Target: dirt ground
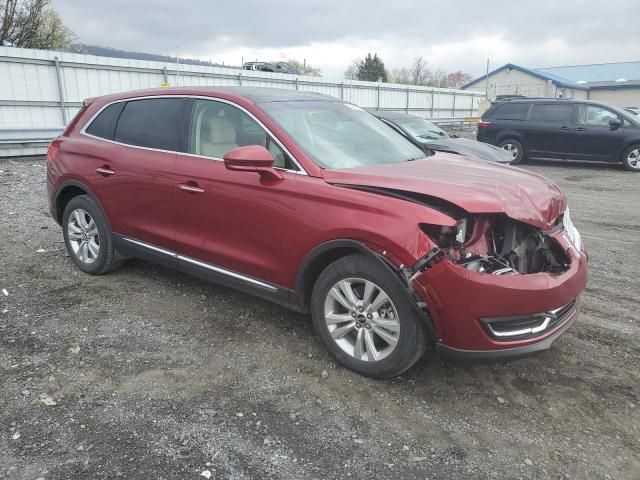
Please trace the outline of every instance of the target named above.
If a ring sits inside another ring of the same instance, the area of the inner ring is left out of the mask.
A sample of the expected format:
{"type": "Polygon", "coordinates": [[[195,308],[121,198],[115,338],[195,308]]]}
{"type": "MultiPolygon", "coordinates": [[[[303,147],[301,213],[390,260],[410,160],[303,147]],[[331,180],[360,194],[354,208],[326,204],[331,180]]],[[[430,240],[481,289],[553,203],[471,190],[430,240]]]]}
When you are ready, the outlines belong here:
{"type": "Polygon", "coordinates": [[[384,381],[369,380],[336,366],[313,334],[308,318],[242,294],[140,261],[129,261],[120,271],[96,278],[79,272],[65,254],[61,230],[49,216],[45,191],[45,161],[41,157],[0,162],[0,478],[33,480],[109,478],[152,479],[224,478],[237,479],[342,479],[346,478],[459,479],[640,479],[640,301],[640,176],[613,166],[542,164],[525,166],[555,180],[567,194],[576,226],[580,229],[590,253],[590,280],[584,296],[582,317],[545,353],[513,363],[470,367],[445,365],[431,352],[400,378],[384,381]]]}

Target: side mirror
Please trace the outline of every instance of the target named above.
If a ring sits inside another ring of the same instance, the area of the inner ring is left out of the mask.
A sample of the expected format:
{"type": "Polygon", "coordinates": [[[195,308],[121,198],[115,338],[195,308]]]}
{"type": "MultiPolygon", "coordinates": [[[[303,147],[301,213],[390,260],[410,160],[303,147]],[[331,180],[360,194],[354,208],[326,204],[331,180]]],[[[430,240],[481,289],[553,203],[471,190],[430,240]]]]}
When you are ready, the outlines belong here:
{"type": "Polygon", "coordinates": [[[615,118],[609,121],[610,128],[615,129],[621,127],[622,123],[622,122],[619,118],[615,118]]]}
{"type": "Polygon", "coordinates": [[[273,180],[279,180],[283,178],[282,174],[273,167],[274,158],[270,152],[262,146],[256,145],[245,146],[237,147],[224,154],[224,162],[226,169],[234,171],[257,172],[263,177],[273,180]]]}

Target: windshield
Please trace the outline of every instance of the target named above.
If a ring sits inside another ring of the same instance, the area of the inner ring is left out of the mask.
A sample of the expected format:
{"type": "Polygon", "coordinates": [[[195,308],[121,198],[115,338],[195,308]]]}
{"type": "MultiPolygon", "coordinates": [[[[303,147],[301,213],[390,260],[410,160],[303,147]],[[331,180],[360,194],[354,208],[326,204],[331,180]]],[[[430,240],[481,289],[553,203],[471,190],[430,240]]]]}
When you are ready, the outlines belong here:
{"type": "Polygon", "coordinates": [[[420,141],[441,139],[441,138],[449,136],[444,131],[429,121],[415,117],[417,118],[401,118],[393,119],[393,122],[397,124],[411,136],[420,141]]]}
{"type": "Polygon", "coordinates": [[[375,117],[357,106],[336,101],[287,101],[285,102],[267,102],[259,105],[317,164],[325,168],[338,169],[386,163],[396,163],[425,157],[424,153],[392,128],[380,121],[375,117]]]}

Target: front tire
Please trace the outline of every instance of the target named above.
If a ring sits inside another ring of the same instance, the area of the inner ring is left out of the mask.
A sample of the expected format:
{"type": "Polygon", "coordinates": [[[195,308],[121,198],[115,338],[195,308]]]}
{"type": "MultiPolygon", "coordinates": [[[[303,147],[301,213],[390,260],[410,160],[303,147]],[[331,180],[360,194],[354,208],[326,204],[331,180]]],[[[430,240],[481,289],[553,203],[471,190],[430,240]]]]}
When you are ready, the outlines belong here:
{"type": "Polygon", "coordinates": [[[623,153],[622,157],[622,161],[623,165],[626,170],[631,171],[640,172],[640,144],[635,144],[626,149],[623,153]]]}
{"type": "Polygon", "coordinates": [[[69,255],[79,269],[86,273],[97,275],[106,273],[115,269],[122,265],[123,260],[117,258],[110,229],[104,213],[98,204],[89,195],[80,195],[71,199],[64,209],[62,223],[64,240],[69,255]]]}
{"type": "Polygon", "coordinates": [[[511,163],[513,165],[521,163],[524,158],[525,149],[522,143],[517,140],[513,139],[506,139],[499,142],[498,147],[499,147],[511,153],[513,159],[511,163]]]}
{"type": "Polygon", "coordinates": [[[427,332],[411,303],[411,299],[401,284],[383,265],[361,254],[353,254],[335,261],[322,272],[314,286],[311,302],[311,312],[315,330],[331,354],[345,367],[367,377],[384,378],[399,375],[413,365],[424,353],[427,347],[427,332]]]}

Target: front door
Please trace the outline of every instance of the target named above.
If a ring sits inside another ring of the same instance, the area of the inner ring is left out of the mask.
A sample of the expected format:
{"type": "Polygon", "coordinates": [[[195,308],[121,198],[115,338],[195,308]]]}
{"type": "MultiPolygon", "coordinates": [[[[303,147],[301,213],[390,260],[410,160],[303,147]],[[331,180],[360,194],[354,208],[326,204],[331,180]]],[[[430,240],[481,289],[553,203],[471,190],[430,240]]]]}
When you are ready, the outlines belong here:
{"type": "Polygon", "coordinates": [[[624,138],[624,120],[616,113],[602,106],[590,104],[578,104],[577,109],[577,118],[574,137],[572,144],[572,158],[580,160],[619,161],[618,155],[624,138]],[[620,119],[621,125],[617,127],[610,126],[610,120],[620,119]]]}
{"type": "Polygon", "coordinates": [[[296,185],[299,174],[284,151],[252,117],[240,108],[223,101],[194,99],[188,138],[188,154],[178,154],[176,162],[176,183],[174,190],[176,217],[176,248],[181,261],[214,271],[240,281],[262,280],[277,285],[292,286],[285,266],[295,238],[291,236],[292,224],[300,221],[295,214],[296,185]],[[222,159],[225,153],[235,147],[256,144],[264,146],[274,155],[274,165],[282,170],[282,180],[267,179],[254,172],[239,172],[226,169],[222,159]]]}

